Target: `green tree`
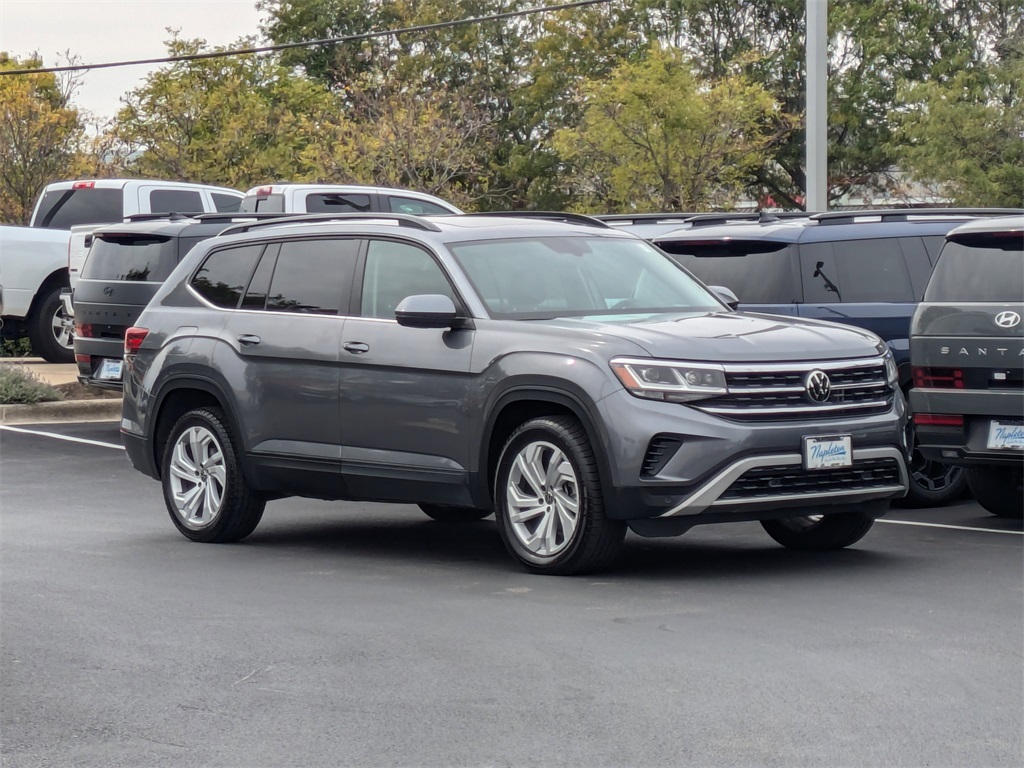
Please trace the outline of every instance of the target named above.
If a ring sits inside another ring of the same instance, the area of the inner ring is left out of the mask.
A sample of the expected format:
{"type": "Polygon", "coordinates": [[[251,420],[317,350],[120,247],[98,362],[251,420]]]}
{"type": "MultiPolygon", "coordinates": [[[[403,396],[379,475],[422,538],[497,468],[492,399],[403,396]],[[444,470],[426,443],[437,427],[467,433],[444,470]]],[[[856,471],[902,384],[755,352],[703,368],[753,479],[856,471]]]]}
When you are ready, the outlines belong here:
{"type": "Polygon", "coordinates": [[[635,211],[704,210],[715,207],[731,207],[748,184],[753,173],[765,164],[775,137],[771,127],[777,119],[777,106],[769,93],[737,74],[711,83],[696,77],[689,62],[677,51],[665,51],[655,45],[646,59],[622,65],[607,78],[589,83],[584,88],[584,116],[579,128],[566,128],[555,135],[555,146],[575,168],[574,181],[581,189],[580,197],[585,207],[598,210],[635,211]]]}
{"type": "MultiPolygon", "coordinates": [[[[77,84],[74,78],[59,79],[51,73],[0,76],[0,221],[27,223],[38,195],[46,184],[73,176],[86,143],[82,117],[72,103],[77,84]]],[[[42,61],[37,57],[20,60],[0,51],[0,70],[42,68],[42,61]]]]}
{"type": "MultiPolygon", "coordinates": [[[[337,120],[337,100],[321,85],[301,75],[270,57],[248,55],[174,63],[149,75],[142,86],[127,94],[111,130],[126,170],[146,176],[217,184],[242,189],[272,180],[300,178],[316,174],[316,169],[304,168],[300,162],[308,148],[320,141],[323,126],[337,120]]],[[[175,38],[167,42],[169,55],[193,54],[208,50],[203,40],[182,40],[175,38]]],[[[250,45],[252,40],[241,40],[237,47],[250,45]]]]}

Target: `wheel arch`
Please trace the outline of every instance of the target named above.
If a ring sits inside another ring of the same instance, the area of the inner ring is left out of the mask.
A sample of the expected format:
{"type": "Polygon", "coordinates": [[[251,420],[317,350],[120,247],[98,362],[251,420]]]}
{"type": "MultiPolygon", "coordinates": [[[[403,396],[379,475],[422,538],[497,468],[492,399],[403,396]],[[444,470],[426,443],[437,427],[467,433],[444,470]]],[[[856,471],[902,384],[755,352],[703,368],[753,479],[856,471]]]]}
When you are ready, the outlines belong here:
{"type": "Polygon", "coordinates": [[[67,267],[56,270],[49,274],[40,284],[31,302],[27,316],[27,318],[33,317],[44,301],[49,291],[56,287],[61,288],[70,286],[69,273],[67,267]]]}

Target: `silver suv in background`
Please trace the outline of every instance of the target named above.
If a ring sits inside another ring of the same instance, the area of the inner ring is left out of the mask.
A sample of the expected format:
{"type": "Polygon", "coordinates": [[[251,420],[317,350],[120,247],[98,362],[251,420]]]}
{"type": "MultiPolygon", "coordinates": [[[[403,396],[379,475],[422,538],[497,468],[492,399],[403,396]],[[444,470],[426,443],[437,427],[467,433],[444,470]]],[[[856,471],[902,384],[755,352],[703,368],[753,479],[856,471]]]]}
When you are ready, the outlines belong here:
{"type": "Polygon", "coordinates": [[[983,507],[995,515],[1018,518],[1024,516],[1024,293],[1024,215],[966,223],[949,233],[912,323],[910,347],[914,378],[910,398],[920,450],[935,460],[965,465],[971,492],[983,507]]]}
{"type": "Polygon", "coordinates": [[[603,568],[613,560],[628,528],[643,536],[675,536],[698,524],[756,520],[783,546],[802,549],[837,549],[857,542],[908,484],[906,411],[890,350],[871,332],[825,322],[736,312],[654,246],[586,216],[507,213],[426,218],[397,214],[344,215],[236,225],[191,249],[126,335],[122,436],[133,466],[162,483],[167,510],[181,534],[198,542],[242,540],[256,528],[268,499],[289,496],[413,503],[438,521],[471,521],[495,514],[502,539],[515,561],[534,573],[574,574],[603,568]]]}

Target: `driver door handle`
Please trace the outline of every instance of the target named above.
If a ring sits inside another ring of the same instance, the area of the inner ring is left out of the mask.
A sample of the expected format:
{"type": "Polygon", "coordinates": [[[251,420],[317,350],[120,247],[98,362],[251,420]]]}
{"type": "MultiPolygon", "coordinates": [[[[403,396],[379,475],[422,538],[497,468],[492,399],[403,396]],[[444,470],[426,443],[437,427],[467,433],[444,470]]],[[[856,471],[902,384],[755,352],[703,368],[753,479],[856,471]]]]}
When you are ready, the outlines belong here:
{"type": "Polygon", "coordinates": [[[261,337],[253,334],[242,334],[237,337],[237,339],[242,346],[252,346],[261,343],[261,337]]]}
{"type": "Polygon", "coordinates": [[[369,345],[361,342],[345,342],[342,347],[347,351],[354,354],[361,354],[369,351],[369,345]]]}

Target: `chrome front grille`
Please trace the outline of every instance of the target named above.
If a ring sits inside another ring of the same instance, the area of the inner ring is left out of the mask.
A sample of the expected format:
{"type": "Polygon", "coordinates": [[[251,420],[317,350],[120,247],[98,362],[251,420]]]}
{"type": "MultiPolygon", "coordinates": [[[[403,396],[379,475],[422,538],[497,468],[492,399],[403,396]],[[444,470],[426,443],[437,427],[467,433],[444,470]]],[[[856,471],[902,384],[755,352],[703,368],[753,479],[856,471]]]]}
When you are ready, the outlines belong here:
{"type": "Polygon", "coordinates": [[[893,407],[894,390],[887,382],[884,358],[865,360],[817,363],[773,364],[761,366],[724,365],[728,394],[693,404],[704,411],[735,421],[755,422],[815,420],[884,413],[893,407]],[[815,401],[808,390],[808,377],[815,371],[824,371],[830,380],[830,393],[824,401],[815,401]]]}

